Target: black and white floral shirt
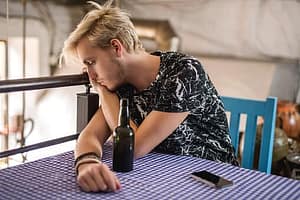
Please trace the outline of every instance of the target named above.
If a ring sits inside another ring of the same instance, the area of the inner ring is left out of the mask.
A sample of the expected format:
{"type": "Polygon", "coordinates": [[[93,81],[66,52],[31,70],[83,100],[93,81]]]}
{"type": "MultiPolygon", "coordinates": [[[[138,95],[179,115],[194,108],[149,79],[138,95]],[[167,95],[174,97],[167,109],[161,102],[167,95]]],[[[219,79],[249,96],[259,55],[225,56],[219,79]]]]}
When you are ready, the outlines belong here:
{"type": "Polygon", "coordinates": [[[149,113],[154,110],[164,112],[184,112],[188,111],[189,113],[185,120],[179,125],[177,129],[156,147],[154,151],[162,153],[199,157],[212,160],[230,163],[237,164],[229,133],[226,115],[224,109],[223,104],[215,88],[198,60],[190,56],[175,52],[154,52],[153,55],[160,56],[160,67],[159,72],[155,79],[150,86],[141,92],[128,94],[128,91],[133,90],[130,86],[122,88],[117,92],[120,97],[130,96],[130,111],[131,119],[139,126],[149,113]]]}

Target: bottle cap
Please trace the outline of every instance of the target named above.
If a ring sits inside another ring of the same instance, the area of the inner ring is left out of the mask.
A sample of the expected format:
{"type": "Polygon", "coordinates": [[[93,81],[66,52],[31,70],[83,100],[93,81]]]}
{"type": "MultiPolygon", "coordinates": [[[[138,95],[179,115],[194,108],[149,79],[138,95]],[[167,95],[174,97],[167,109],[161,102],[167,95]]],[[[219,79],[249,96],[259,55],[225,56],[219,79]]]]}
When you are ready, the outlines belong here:
{"type": "Polygon", "coordinates": [[[120,106],[125,107],[123,106],[128,106],[129,104],[129,100],[126,98],[122,98],[120,102],[120,106]]]}

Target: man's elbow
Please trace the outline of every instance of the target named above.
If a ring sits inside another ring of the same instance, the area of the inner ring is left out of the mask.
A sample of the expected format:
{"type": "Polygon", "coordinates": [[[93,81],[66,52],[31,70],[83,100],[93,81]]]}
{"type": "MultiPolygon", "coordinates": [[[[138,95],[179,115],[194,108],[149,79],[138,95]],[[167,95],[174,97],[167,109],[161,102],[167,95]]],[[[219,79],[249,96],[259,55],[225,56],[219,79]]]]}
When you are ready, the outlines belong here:
{"type": "Polygon", "coordinates": [[[134,152],[134,158],[137,159],[142,157],[146,155],[149,151],[148,151],[144,148],[139,147],[135,147],[134,152]]]}

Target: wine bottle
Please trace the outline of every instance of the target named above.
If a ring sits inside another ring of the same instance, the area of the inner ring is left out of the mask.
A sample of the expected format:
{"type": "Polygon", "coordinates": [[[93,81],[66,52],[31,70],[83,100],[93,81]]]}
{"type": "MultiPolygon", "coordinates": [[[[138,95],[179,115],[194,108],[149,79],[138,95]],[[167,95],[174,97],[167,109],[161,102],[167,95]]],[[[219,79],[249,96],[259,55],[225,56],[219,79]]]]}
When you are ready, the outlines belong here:
{"type": "Polygon", "coordinates": [[[129,123],[130,119],[129,106],[129,102],[127,98],[123,98],[120,102],[120,106],[119,117],[118,126],[115,130],[113,134],[113,170],[119,172],[128,172],[132,170],[133,169],[134,153],[134,133],[132,128],[131,128],[129,123]]]}

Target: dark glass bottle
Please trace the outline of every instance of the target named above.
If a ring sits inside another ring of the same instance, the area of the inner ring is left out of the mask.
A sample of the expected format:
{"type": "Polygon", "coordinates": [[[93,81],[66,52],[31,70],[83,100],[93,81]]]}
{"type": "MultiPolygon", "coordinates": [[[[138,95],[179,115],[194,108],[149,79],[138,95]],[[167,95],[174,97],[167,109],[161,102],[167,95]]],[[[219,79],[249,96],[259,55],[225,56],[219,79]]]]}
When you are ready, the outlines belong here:
{"type": "Polygon", "coordinates": [[[129,122],[130,118],[129,107],[129,103],[128,99],[124,98],[120,100],[120,106],[119,117],[118,126],[115,130],[113,134],[113,170],[119,172],[128,172],[132,170],[133,169],[134,153],[134,134],[133,130],[130,126],[129,122]]]}

